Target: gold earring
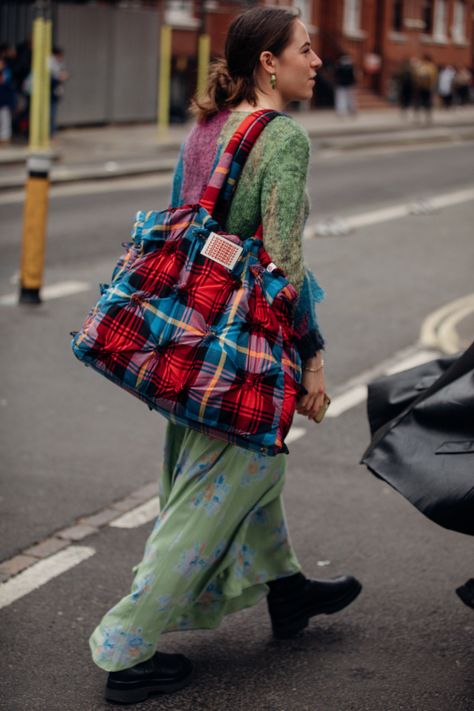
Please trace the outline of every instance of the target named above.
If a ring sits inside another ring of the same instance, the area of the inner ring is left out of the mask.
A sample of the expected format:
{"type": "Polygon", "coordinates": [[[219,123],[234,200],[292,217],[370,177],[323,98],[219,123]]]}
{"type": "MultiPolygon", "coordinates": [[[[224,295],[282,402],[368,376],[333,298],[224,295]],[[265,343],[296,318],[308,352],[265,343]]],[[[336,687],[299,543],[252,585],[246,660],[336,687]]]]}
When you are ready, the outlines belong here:
{"type": "Polygon", "coordinates": [[[270,78],[271,82],[271,86],[274,91],[276,88],[276,74],[274,73],[272,73],[270,78]]]}

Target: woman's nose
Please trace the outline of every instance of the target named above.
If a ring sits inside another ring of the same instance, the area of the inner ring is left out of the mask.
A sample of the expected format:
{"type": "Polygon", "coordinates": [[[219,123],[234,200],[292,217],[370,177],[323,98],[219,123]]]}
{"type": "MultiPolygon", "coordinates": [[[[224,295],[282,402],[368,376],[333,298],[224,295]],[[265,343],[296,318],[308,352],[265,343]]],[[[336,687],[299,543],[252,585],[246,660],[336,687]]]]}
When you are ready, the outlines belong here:
{"type": "Polygon", "coordinates": [[[319,69],[323,64],[323,63],[320,57],[314,52],[313,51],[313,56],[311,64],[315,69],[319,69]]]}

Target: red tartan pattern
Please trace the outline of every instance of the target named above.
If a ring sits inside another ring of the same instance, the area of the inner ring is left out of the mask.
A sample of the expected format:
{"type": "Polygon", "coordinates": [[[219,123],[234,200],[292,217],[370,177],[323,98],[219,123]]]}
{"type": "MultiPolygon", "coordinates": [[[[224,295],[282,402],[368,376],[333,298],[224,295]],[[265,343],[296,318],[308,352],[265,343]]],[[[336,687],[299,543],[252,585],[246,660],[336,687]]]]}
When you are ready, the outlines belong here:
{"type": "Polygon", "coordinates": [[[233,443],[271,455],[288,451],[283,441],[291,425],[297,400],[301,393],[301,364],[295,347],[292,323],[296,292],[279,269],[267,270],[270,259],[264,250],[261,239],[254,237],[241,241],[237,235],[224,235],[244,249],[233,269],[229,269],[200,253],[210,232],[224,234],[212,214],[228,175],[236,167],[228,157],[240,158],[240,167],[268,117],[258,112],[245,120],[229,144],[199,205],[181,207],[158,212],[139,212],[132,232],[133,241],[115,267],[110,286],[103,285],[101,298],[73,339],[73,351],[77,357],[172,420],[233,443]]]}

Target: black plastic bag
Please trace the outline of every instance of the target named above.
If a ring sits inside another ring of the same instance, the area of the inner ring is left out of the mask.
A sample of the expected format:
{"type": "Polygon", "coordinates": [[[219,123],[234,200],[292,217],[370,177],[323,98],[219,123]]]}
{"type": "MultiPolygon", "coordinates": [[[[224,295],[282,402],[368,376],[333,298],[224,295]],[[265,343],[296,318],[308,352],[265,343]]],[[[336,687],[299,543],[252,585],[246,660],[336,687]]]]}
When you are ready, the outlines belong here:
{"type": "Polygon", "coordinates": [[[368,400],[368,416],[373,438],[361,461],[377,476],[387,482],[426,516],[441,526],[466,534],[474,535],[474,342],[462,356],[442,358],[406,371],[382,378],[369,385],[368,400]]]}

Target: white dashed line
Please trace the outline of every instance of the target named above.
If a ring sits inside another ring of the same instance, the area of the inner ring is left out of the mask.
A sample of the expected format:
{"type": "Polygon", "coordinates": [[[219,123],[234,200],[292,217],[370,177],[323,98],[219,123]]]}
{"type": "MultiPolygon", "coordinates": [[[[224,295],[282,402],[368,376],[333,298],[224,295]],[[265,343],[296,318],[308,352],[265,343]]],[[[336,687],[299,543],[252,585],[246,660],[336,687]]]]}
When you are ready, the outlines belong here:
{"type": "MultiPolygon", "coordinates": [[[[62,282],[42,288],[40,292],[42,301],[50,300],[87,291],[92,288],[89,283],[78,281],[65,281],[67,282],[62,282]]],[[[5,306],[10,306],[18,304],[19,296],[17,293],[0,296],[0,305],[5,306]]]]}
{"type": "MultiPolygon", "coordinates": [[[[413,214],[414,203],[405,203],[350,216],[342,216],[341,221],[344,225],[344,232],[352,230],[406,217],[413,214]]],[[[427,202],[431,209],[439,209],[452,206],[474,200],[474,186],[467,189],[437,196],[430,197],[427,202]]],[[[305,239],[310,239],[318,235],[319,223],[306,226],[304,233],[305,239]]]]}
{"type": "Polygon", "coordinates": [[[299,439],[306,434],[306,429],[302,427],[294,426],[293,426],[287,436],[285,441],[287,445],[288,444],[291,443],[299,439]]]}
{"type": "Polygon", "coordinates": [[[83,546],[71,546],[66,549],[58,552],[50,557],[36,563],[21,573],[11,579],[0,585],[0,609],[7,606],[26,595],[95,554],[94,548],[83,546]]]}
{"type": "Polygon", "coordinates": [[[333,418],[337,417],[352,408],[364,402],[367,397],[367,385],[363,385],[362,384],[354,387],[338,396],[334,397],[326,413],[326,417],[333,418]]]}
{"type": "Polygon", "coordinates": [[[113,527],[130,529],[138,527],[156,518],[159,513],[159,499],[157,496],[110,522],[109,526],[113,527]]]}

